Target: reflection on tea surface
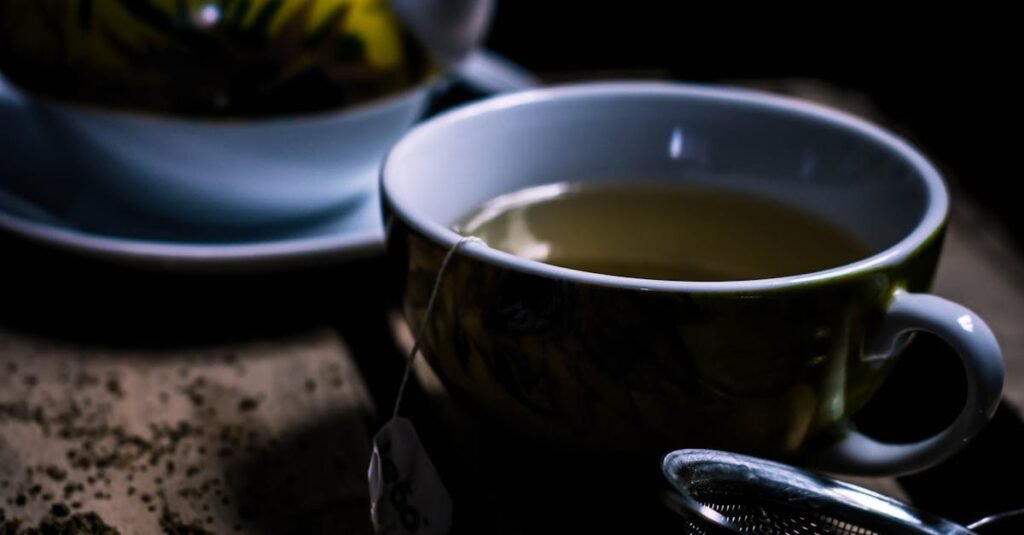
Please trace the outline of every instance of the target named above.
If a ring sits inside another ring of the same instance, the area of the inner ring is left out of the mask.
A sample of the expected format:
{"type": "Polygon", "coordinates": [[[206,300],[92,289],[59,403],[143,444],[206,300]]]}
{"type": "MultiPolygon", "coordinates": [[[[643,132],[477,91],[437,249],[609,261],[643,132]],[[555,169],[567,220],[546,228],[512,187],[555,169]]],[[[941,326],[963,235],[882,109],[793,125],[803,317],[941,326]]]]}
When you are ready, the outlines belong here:
{"type": "Polygon", "coordinates": [[[777,202],[732,191],[687,185],[637,182],[604,182],[600,183],[563,183],[533,187],[499,197],[484,204],[462,220],[458,227],[461,233],[481,237],[491,247],[529,259],[588,272],[661,280],[712,281],[763,279],[818,271],[843,265],[867,256],[867,249],[851,236],[817,216],[777,202]]]}

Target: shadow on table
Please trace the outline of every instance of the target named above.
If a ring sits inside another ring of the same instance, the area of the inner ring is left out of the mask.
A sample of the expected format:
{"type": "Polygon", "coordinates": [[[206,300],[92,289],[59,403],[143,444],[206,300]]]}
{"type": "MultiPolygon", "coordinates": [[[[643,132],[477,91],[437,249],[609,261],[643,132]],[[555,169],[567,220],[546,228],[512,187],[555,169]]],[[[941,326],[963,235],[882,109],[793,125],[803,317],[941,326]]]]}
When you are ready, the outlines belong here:
{"type": "Polygon", "coordinates": [[[174,346],[183,344],[227,342],[268,336],[339,323],[366,321],[387,289],[380,258],[338,265],[253,273],[192,273],[167,270],[130,268],[47,249],[0,233],[0,274],[3,284],[0,326],[67,340],[118,345],[174,346]]]}
{"type": "Polygon", "coordinates": [[[247,455],[227,468],[225,474],[229,495],[245,533],[262,534],[308,534],[371,533],[366,473],[371,445],[365,442],[367,423],[361,414],[336,413],[309,426],[303,427],[278,437],[274,442],[247,455]]]}
{"type": "Polygon", "coordinates": [[[919,508],[943,514],[947,518],[965,524],[996,514],[1024,508],[1024,494],[1019,490],[1024,478],[1024,423],[1017,408],[1003,402],[986,429],[979,434],[971,444],[951,459],[926,471],[899,479],[899,483],[919,508]]]}
{"type": "MultiPolygon", "coordinates": [[[[989,424],[966,447],[949,459],[925,471],[899,478],[898,482],[916,506],[957,522],[968,523],[990,515],[1024,507],[1024,494],[1017,490],[1024,479],[1024,425],[1018,408],[1004,401],[989,424]]],[[[966,389],[962,369],[958,359],[945,343],[930,335],[919,334],[901,358],[883,388],[858,415],[857,423],[862,430],[874,437],[893,442],[907,442],[919,440],[936,432],[950,423],[962,406],[966,389]]]]}

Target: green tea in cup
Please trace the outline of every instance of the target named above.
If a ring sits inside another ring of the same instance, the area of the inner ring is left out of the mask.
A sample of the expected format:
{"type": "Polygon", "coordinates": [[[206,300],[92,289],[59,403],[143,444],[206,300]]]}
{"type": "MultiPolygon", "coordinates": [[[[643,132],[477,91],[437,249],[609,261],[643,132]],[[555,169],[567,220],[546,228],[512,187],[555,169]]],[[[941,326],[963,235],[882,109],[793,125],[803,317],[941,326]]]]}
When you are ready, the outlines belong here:
{"type": "Polygon", "coordinates": [[[834,268],[867,256],[867,247],[829,221],[790,205],[726,189],[640,181],[612,181],[596,183],[559,183],[532,187],[494,198],[478,208],[457,226],[461,233],[482,238],[490,247],[532,260],[583,271],[636,278],[687,281],[719,281],[774,278],[834,268]]]}

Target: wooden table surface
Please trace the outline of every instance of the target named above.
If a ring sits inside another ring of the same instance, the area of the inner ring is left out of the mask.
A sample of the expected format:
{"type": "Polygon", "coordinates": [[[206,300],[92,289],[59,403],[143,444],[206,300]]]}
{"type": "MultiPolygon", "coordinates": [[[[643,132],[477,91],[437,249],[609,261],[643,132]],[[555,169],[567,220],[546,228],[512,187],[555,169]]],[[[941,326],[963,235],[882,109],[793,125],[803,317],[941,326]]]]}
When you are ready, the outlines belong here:
{"type": "MultiPolygon", "coordinates": [[[[394,295],[380,259],[284,274],[206,276],[141,272],[67,256],[8,236],[0,236],[3,282],[0,315],[0,526],[32,526],[45,517],[92,513],[123,533],[369,533],[366,473],[372,435],[391,406],[402,365],[400,347],[407,343],[393,319],[394,295]]],[[[970,306],[989,322],[1002,343],[1007,365],[1006,399],[1010,406],[1024,406],[1024,263],[981,208],[958,196],[934,292],[970,306]]],[[[480,455],[458,451],[475,432],[424,369],[419,369],[420,386],[411,393],[407,407],[455,495],[457,532],[538,532],[542,528],[516,521],[530,516],[505,507],[493,492],[504,485],[471,465],[480,455]]],[[[857,480],[891,494],[916,501],[922,480],[857,480]]],[[[963,481],[948,481],[944,494],[979,495],[963,481]]],[[[553,473],[535,486],[570,485],[553,473]]],[[[1007,473],[1020,474],[1021,459],[1005,459],[1007,473]]],[[[646,511],[635,512],[636,527],[647,525],[646,511]]],[[[961,514],[1003,505],[989,502],[961,514]]],[[[1024,507],[1024,495],[1006,501],[1024,507]]],[[[941,499],[923,503],[945,508],[941,499]]],[[[1007,418],[1020,423],[1012,409],[1007,418]]],[[[985,457],[983,450],[966,457],[985,457]]]]}

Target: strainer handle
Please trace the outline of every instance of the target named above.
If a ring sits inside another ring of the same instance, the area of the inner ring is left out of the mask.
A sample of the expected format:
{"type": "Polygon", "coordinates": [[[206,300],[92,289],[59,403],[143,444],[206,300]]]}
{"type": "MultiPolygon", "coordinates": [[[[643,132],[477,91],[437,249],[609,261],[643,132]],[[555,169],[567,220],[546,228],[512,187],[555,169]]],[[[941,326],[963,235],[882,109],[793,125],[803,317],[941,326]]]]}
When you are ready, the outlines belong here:
{"type": "Polygon", "coordinates": [[[1003,385],[1004,367],[998,342],[987,324],[972,311],[961,305],[930,294],[909,293],[901,290],[895,293],[874,343],[869,349],[866,359],[880,361],[892,358],[912,331],[925,331],[940,337],[953,348],[961,360],[967,378],[967,393],[965,405],[953,423],[935,435],[915,443],[893,444],[879,442],[850,428],[840,441],[809,459],[817,468],[831,472],[868,475],[895,475],[916,472],[934,465],[953,455],[981,430],[995,412],[1000,399],[1003,385]]]}

